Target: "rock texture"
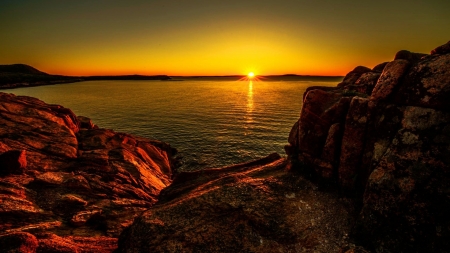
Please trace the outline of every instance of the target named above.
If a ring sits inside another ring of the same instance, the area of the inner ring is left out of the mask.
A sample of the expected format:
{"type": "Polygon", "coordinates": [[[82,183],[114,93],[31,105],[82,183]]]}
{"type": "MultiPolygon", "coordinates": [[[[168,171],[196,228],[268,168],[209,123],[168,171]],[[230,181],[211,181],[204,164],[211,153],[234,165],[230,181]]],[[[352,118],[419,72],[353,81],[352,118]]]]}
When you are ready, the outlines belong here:
{"type": "Polygon", "coordinates": [[[177,175],[172,184],[161,192],[159,203],[141,216],[120,235],[118,252],[337,252],[346,247],[352,247],[348,243],[348,234],[354,221],[350,206],[353,206],[351,200],[337,197],[336,194],[320,192],[315,185],[291,171],[287,170],[287,161],[275,153],[265,158],[253,162],[220,169],[210,169],[194,172],[184,172],[177,175]]]}
{"type": "Polygon", "coordinates": [[[430,55],[412,53],[404,50],[398,53],[392,62],[380,64],[373,69],[358,67],[347,75],[343,82],[338,85],[338,89],[321,88],[309,89],[304,97],[304,103],[299,121],[294,126],[290,134],[289,144],[286,148],[291,158],[306,166],[308,174],[320,182],[338,186],[345,193],[356,197],[361,201],[362,209],[359,215],[355,233],[362,243],[377,252],[450,252],[450,220],[448,216],[450,209],[450,109],[450,42],[433,50],[430,55]]]}
{"type": "Polygon", "coordinates": [[[117,247],[117,238],[122,230],[132,222],[134,218],[153,205],[157,200],[160,191],[171,183],[173,165],[172,156],[176,151],[167,144],[95,127],[90,120],[84,117],[78,117],[69,109],[56,105],[49,105],[35,98],[15,96],[11,94],[0,93],[0,250],[11,248],[11,252],[110,252],[117,247]]]}

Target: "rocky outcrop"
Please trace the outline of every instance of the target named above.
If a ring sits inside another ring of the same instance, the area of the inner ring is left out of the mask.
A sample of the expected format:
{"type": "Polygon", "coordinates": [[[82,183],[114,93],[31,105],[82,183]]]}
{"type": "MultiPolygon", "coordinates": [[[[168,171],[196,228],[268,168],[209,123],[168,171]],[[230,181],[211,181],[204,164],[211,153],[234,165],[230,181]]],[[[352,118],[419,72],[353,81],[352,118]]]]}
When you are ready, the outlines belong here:
{"type": "Polygon", "coordinates": [[[450,251],[450,219],[446,216],[450,211],[450,198],[448,194],[450,187],[450,48],[450,42],[433,50],[430,55],[412,53],[408,51],[400,51],[392,62],[382,64],[372,69],[359,67],[349,73],[337,89],[310,89],[304,97],[304,103],[299,121],[294,126],[290,134],[289,144],[286,148],[292,160],[297,160],[307,168],[308,174],[322,183],[336,185],[344,192],[360,199],[362,207],[355,234],[369,247],[378,252],[442,252],[450,251]]]}
{"type": "Polygon", "coordinates": [[[159,202],[137,219],[131,226],[124,230],[119,239],[119,248],[117,252],[336,252],[348,246],[348,234],[354,221],[352,211],[347,207],[352,204],[350,199],[338,198],[335,194],[322,192],[313,184],[287,169],[287,161],[275,153],[265,158],[252,162],[219,169],[210,169],[194,172],[184,172],[176,175],[172,184],[161,192],[159,202]]]}
{"type": "Polygon", "coordinates": [[[11,94],[0,93],[0,249],[9,249],[21,252],[110,252],[117,247],[117,238],[123,229],[132,223],[133,219],[155,203],[161,190],[171,184],[173,164],[172,156],[176,151],[165,143],[98,128],[88,118],[78,117],[70,110],[57,105],[49,105],[35,98],[15,96],[11,94]]]}

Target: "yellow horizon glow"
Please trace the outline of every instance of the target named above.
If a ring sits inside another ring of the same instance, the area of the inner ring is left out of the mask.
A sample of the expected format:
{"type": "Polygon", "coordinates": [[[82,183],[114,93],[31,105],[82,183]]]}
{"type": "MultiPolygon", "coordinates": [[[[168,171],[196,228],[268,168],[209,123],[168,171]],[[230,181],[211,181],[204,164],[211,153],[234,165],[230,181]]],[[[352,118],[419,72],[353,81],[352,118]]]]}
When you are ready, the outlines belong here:
{"type": "Polygon", "coordinates": [[[8,34],[0,40],[0,65],[23,63],[50,74],[77,76],[104,75],[133,75],[203,76],[242,75],[252,72],[262,75],[280,75],[287,74],[329,76],[343,76],[360,64],[370,68],[380,63],[392,60],[396,52],[403,49],[420,53],[428,53],[435,47],[448,41],[446,30],[450,17],[444,10],[442,1],[433,0],[418,4],[391,3],[389,12],[384,11],[384,5],[371,2],[355,5],[350,1],[323,3],[299,1],[287,1],[284,5],[274,1],[261,1],[257,6],[250,2],[213,0],[209,1],[139,1],[109,1],[107,6],[101,1],[73,1],[69,9],[64,1],[9,1],[0,8],[0,22],[9,25],[0,26],[0,34],[8,34]],[[366,12],[367,8],[373,10],[369,16],[366,12]],[[373,13],[381,13],[382,17],[373,13]]]}
{"type": "Polygon", "coordinates": [[[253,72],[249,72],[248,75],[248,76],[251,80],[255,75],[253,72]]]}

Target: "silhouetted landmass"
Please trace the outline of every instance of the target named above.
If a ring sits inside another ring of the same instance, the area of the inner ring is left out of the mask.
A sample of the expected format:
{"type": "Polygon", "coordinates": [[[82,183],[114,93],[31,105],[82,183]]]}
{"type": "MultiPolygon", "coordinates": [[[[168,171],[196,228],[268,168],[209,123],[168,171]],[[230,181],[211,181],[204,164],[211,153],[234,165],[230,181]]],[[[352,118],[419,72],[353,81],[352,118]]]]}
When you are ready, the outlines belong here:
{"type": "Polygon", "coordinates": [[[164,75],[149,76],[139,75],[131,75],[109,76],[74,76],[52,75],[38,70],[28,65],[22,64],[13,64],[11,65],[0,65],[0,89],[4,89],[36,86],[75,82],[95,80],[169,80],[171,77],[164,75]]]}
{"type": "Polygon", "coordinates": [[[166,75],[157,75],[153,76],[137,75],[121,75],[119,76],[93,76],[83,77],[83,79],[88,81],[89,80],[169,80],[172,78],[166,75]]]}
{"type": "Polygon", "coordinates": [[[14,88],[32,86],[47,85],[52,84],[73,82],[82,81],[81,77],[74,77],[58,75],[51,75],[40,71],[30,66],[23,64],[15,64],[11,65],[0,65],[0,89],[14,88]]]}

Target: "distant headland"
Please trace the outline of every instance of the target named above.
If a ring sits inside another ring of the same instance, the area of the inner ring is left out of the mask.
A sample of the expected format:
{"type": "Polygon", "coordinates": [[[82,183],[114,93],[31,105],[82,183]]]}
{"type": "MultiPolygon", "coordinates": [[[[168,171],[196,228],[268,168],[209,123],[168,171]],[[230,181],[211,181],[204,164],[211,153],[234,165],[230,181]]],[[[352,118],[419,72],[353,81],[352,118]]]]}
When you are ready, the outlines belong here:
{"type": "Polygon", "coordinates": [[[138,75],[128,75],[106,76],[75,76],[53,75],[40,71],[35,68],[25,64],[13,64],[11,65],[0,65],[0,89],[4,89],[36,86],[47,85],[85,81],[96,80],[170,80],[171,78],[166,75],[156,75],[152,76],[138,75]]]}

